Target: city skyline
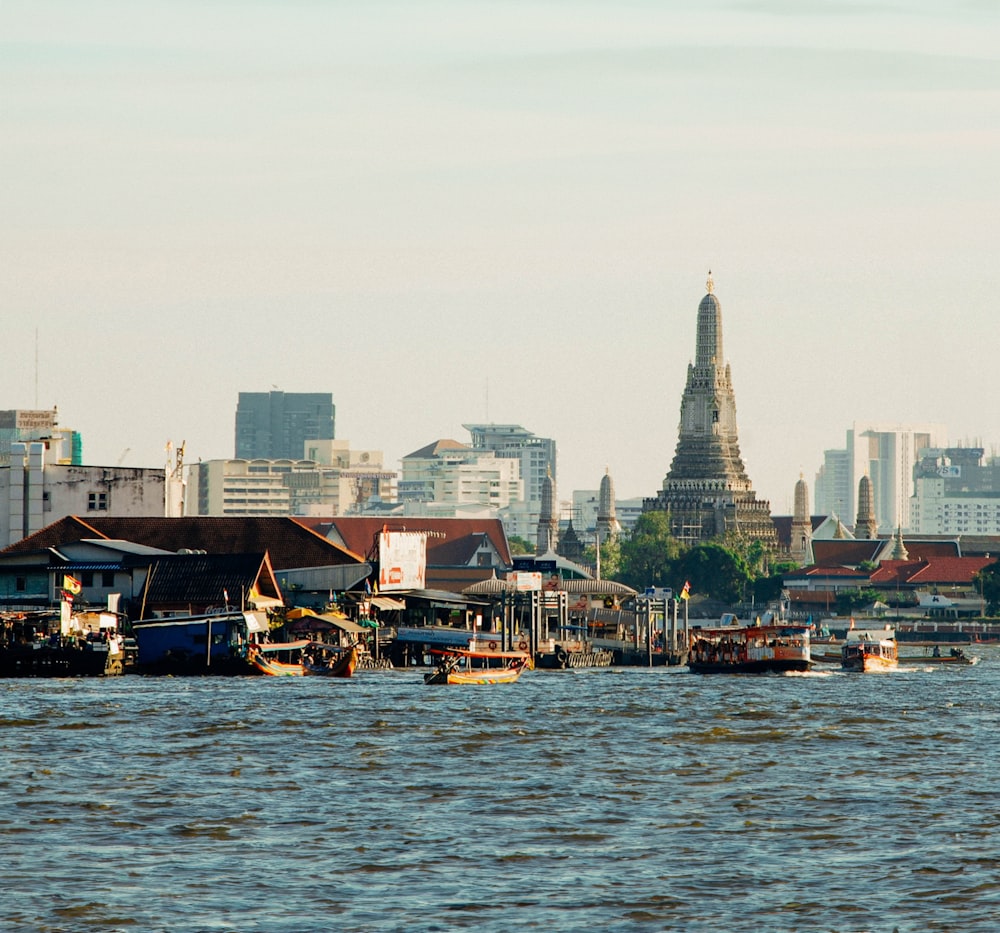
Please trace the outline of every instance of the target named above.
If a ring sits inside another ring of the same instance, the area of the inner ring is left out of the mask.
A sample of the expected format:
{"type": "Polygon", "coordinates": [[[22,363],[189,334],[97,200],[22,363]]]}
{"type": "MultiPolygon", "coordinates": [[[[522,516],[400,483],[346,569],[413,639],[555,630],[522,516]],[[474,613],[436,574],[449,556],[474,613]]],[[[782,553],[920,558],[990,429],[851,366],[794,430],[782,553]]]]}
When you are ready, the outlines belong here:
{"type": "Polygon", "coordinates": [[[332,392],[341,439],[384,452],[388,464],[440,437],[466,441],[465,422],[517,423],[558,444],[558,495],[596,487],[609,467],[620,499],[655,495],[673,459],[687,363],[693,358],[696,313],[709,269],[724,311],[742,455],[754,490],[778,514],[791,514],[794,484],[802,473],[812,488],[825,449],[839,448],[852,421],[944,422],[951,443],[980,441],[989,453],[1000,440],[1000,411],[979,402],[993,365],[993,305],[1000,286],[992,248],[999,238],[1000,80],[993,43],[1000,12],[977,3],[711,4],[693,11],[678,2],[504,8],[488,4],[235,4],[15,3],[4,4],[0,65],[4,231],[0,284],[8,350],[0,385],[5,408],[59,407],[61,424],[81,431],[87,463],[158,466],[169,440],[204,460],[231,456],[233,416],[239,391],[332,392]]]}

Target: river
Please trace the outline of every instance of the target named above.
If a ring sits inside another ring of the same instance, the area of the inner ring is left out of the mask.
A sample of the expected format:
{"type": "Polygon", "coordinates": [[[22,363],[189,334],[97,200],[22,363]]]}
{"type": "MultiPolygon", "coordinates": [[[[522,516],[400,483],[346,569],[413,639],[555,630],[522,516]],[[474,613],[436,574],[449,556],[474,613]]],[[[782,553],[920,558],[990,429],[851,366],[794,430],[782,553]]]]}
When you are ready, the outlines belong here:
{"type": "Polygon", "coordinates": [[[848,675],[832,669],[798,676],[698,677],[680,668],[527,672],[515,686],[427,687],[419,671],[361,672],[354,678],[143,678],[0,681],[3,894],[0,900],[0,930],[37,933],[89,931],[440,931],[463,930],[724,931],[994,931],[1000,917],[1000,812],[995,784],[1000,755],[1000,647],[972,648],[984,660],[973,667],[920,667],[879,675],[848,675]]]}

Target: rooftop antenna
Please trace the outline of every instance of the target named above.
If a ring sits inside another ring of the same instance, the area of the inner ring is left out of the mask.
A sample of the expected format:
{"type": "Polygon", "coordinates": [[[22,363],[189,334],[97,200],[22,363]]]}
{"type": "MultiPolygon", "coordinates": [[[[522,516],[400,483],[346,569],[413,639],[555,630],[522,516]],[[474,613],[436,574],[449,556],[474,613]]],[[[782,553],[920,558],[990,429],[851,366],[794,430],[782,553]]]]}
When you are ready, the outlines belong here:
{"type": "Polygon", "coordinates": [[[39,370],[39,353],[38,349],[39,345],[39,335],[37,326],[36,325],[35,334],[35,391],[34,406],[36,410],[38,409],[39,399],[38,392],[39,370]]]}

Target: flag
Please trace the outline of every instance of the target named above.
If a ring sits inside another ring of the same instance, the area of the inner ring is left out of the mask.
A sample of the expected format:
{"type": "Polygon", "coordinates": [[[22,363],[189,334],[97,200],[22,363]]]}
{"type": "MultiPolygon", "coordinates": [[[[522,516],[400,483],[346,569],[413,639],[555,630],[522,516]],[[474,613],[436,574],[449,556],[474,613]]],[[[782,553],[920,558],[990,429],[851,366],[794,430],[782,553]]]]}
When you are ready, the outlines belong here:
{"type": "Polygon", "coordinates": [[[689,581],[686,581],[681,591],[680,596],[681,599],[685,600],[689,599],[690,591],[690,585],[689,581]]]}
{"type": "Polygon", "coordinates": [[[376,580],[373,585],[373,595],[378,595],[378,581],[376,580]]]}
{"type": "Polygon", "coordinates": [[[225,587],[224,590],[224,598],[226,606],[228,607],[229,601],[229,596],[228,591],[225,587]]]}
{"type": "Polygon", "coordinates": [[[71,594],[76,595],[80,593],[82,588],[82,584],[81,581],[74,577],[69,575],[64,575],[62,585],[62,589],[71,594]]]}
{"type": "Polygon", "coordinates": [[[372,587],[370,582],[366,577],[365,582],[365,592],[366,596],[372,596],[372,587]]]}

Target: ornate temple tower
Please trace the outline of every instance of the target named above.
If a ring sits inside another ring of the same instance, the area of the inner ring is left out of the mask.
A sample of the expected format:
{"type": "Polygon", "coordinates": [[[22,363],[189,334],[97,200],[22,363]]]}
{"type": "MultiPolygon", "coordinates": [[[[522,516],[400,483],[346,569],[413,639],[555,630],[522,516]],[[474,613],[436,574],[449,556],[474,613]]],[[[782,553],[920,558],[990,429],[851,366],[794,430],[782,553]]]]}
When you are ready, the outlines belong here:
{"type": "Polygon", "coordinates": [[[600,483],[596,524],[596,530],[600,541],[602,542],[618,537],[622,531],[616,515],[614,483],[607,468],[606,472],[600,483]]]}
{"type": "Polygon", "coordinates": [[[747,540],[759,540],[773,549],[777,544],[777,537],[768,502],[757,500],[741,459],[737,433],[735,400],[729,365],[723,363],[723,345],[721,307],[709,272],[707,291],[698,308],[695,362],[688,367],[687,380],[682,399],[678,443],[670,469],[657,496],[644,501],[644,511],[665,510],[669,512],[671,531],[675,538],[691,543],[717,538],[732,532],[747,540]]]}
{"type": "Polygon", "coordinates": [[[807,564],[812,562],[812,523],[810,518],[808,486],[801,475],[794,488],[794,505],[793,516],[790,531],[790,555],[792,559],[801,564],[807,564]]]}
{"type": "Polygon", "coordinates": [[[541,489],[541,505],[536,540],[536,554],[540,555],[550,551],[555,551],[558,543],[558,517],[555,510],[555,489],[550,470],[547,470],[541,489]]]}
{"type": "Polygon", "coordinates": [[[858,490],[858,509],[854,532],[855,539],[875,539],[877,535],[877,526],[875,509],[873,484],[869,476],[865,474],[860,478],[858,490]]]}

